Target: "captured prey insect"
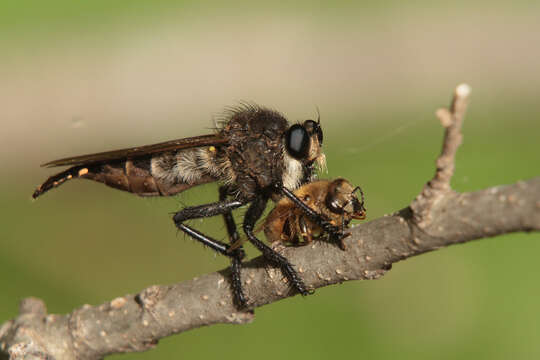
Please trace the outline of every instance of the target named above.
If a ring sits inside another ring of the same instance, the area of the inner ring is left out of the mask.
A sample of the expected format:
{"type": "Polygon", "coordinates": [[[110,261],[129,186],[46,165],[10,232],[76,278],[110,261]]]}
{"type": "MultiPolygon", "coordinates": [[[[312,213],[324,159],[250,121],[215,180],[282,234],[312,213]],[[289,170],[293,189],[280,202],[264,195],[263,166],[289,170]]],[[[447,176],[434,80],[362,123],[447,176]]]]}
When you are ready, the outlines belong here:
{"type": "Polygon", "coordinates": [[[244,104],[226,110],[214,134],[181,139],[157,144],[55,160],[43,165],[48,167],[59,166],[71,166],[66,170],[52,176],[36,189],[33,195],[34,199],[70,179],[78,178],[95,180],[112,187],[144,196],[166,196],[176,194],[200,184],[219,181],[219,201],[209,204],[187,207],[177,212],[172,219],[178,228],[194,239],[231,259],[231,284],[237,306],[242,307],[247,305],[240,278],[241,261],[245,255],[242,247],[230,247],[240,239],[231,211],[249,203],[243,222],[243,230],[248,239],[272,265],[279,267],[294,288],[304,296],[310,293],[289,261],[257,238],[254,233],[257,220],[261,217],[269,200],[277,201],[284,196],[300,206],[311,220],[333,236],[342,237],[341,229],[331,223],[322,215],[306,206],[293,192],[298,187],[313,180],[315,167],[325,167],[325,156],[322,150],[323,134],[319,121],[309,120],[291,125],[280,112],[252,104],[244,104]],[[223,215],[229,238],[229,244],[212,238],[185,224],[187,220],[212,216],[223,215]]]}
{"type": "MultiPolygon", "coordinates": [[[[343,239],[351,234],[343,232],[352,219],[364,220],[366,216],[366,210],[364,206],[364,195],[360,187],[353,187],[350,182],[342,178],[332,180],[319,180],[304,184],[294,191],[294,195],[304,202],[307,206],[327,219],[334,226],[339,227],[343,236],[337,239],[332,238],[332,234],[328,234],[330,241],[338,241],[341,249],[345,250],[343,239]],[[356,192],[360,192],[360,199],[356,196],[356,192]]],[[[295,245],[305,245],[311,243],[314,238],[320,238],[326,234],[319,224],[311,218],[291,199],[285,197],[278,201],[275,207],[265,219],[261,227],[270,243],[280,242],[295,245]]]]}

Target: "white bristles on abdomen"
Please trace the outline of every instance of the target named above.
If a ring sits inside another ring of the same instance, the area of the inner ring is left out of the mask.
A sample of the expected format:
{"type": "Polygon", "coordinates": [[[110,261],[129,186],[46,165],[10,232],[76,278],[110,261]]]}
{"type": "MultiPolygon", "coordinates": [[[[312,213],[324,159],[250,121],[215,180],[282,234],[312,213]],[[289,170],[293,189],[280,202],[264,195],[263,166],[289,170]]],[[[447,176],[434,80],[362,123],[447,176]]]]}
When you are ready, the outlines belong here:
{"type": "Polygon", "coordinates": [[[167,184],[177,184],[181,183],[192,184],[205,175],[203,170],[200,165],[198,152],[205,149],[196,149],[190,149],[178,151],[174,153],[161,154],[152,158],[151,163],[151,170],[153,176],[167,184]]]}
{"type": "Polygon", "coordinates": [[[175,153],[167,153],[154,156],[151,161],[151,175],[169,185],[178,184],[196,184],[201,178],[209,176],[220,179],[225,183],[233,183],[235,179],[234,174],[231,169],[230,161],[223,157],[216,156],[216,150],[214,146],[180,150],[175,153]]]}

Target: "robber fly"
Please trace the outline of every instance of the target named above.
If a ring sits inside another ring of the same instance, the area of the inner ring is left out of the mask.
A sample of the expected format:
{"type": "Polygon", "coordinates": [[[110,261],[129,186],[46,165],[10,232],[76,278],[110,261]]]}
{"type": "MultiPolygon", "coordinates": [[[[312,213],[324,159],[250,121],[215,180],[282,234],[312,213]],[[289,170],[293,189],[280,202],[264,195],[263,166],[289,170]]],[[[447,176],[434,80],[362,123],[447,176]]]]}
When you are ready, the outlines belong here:
{"type": "Polygon", "coordinates": [[[258,239],[254,234],[254,227],[270,199],[276,201],[285,196],[302,208],[310,219],[327,231],[338,236],[342,235],[339,228],[328,222],[325,217],[309,208],[293,194],[294,189],[314,179],[314,168],[325,166],[325,157],[322,151],[323,133],[319,121],[307,120],[302,123],[290,125],[284,116],[276,111],[253,104],[244,104],[226,110],[213,134],[175,140],[157,144],[61,159],[45,163],[45,167],[70,166],[67,170],[52,176],[36,189],[33,196],[35,198],[71,179],[77,178],[94,180],[112,187],[144,196],[167,196],[176,194],[198,185],[216,181],[220,183],[218,202],[184,208],[174,215],[173,220],[178,228],[194,239],[231,259],[231,283],[236,304],[241,308],[247,304],[240,280],[241,259],[246,255],[241,247],[233,249],[230,245],[240,239],[231,211],[249,203],[243,222],[243,229],[248,239],[271,264],[280,268],[291,284],[301,295],[308,295],[309,291],[288,260],[258,239]],[[223,215],[229,237],[229,244],[212,238],[185,224],[187,220],[207,217],[223,215]]]}
{"type": "MultiPolygon", "coordinates": [[[[343,233],[352,219],[366,219],[366,210],[364,206],[364,196],[360,187],[353,187],[350,182],[341,178],[333,180],[324,180],[314,181],[303,185],[294,191],[294,195],[304,202],[308,207],[325,217],[332,225],[340,228],[343,233]],[[357,190],[360,194],[360,201],[356,195],[357,190]]],[[[261,227],[265,234],[268,241],[273,243],[278,242],[295,245],[305,245],[311,243],[314,238],[319,238],[326,234],[318,223],[311,218],[289,198],[285,197],[278,201],[275,207],[265,219],[261,227]]],[[[344,233],[338,244],[344,250],[343,239],[351,234],[344,233]]]]}

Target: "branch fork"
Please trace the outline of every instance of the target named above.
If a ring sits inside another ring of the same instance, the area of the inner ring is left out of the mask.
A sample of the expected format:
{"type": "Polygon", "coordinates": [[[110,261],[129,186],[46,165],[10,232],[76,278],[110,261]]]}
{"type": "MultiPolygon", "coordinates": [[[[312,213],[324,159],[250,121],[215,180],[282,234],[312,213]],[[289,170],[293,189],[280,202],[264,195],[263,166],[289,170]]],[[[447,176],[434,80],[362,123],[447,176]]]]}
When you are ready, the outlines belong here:
{"type": "Polygon", "coordinates": [[[431,220],[430,215],[432,207],[441,199],[445,197],[448,193],[453,192],[450,182],[454,173],[455,163],[455,156],[459,147],[462,142],[462,136],[461,129],[468,103],[469,96],[471,92],[471,88],[466,84],[461,84],[456,87],[450,107],[450,109],[442,108],[436,111],[436,115],[439,119],[441,124],[445,129],[442,150],[440,155],[436,161],[436,171],[434,177],[425,184],[421,192],[413,201],[410,206],[414,217],[414,221],[418,227],[423,228],[427,227],[431,220]]]}

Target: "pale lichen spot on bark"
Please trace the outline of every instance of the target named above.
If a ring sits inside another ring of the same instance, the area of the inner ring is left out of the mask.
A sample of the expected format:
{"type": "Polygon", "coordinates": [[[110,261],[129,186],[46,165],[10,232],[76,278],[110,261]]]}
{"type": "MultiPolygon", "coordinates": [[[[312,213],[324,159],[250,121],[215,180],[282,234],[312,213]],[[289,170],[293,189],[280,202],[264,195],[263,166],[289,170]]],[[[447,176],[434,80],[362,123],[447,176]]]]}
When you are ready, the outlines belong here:
{"type": "Polygon", "coordinates": [[[120,309],[121,308],[126,304],[127,300],[123,297],[117,297],[110,302],[112,308],[116,309],[120,309]]]}

